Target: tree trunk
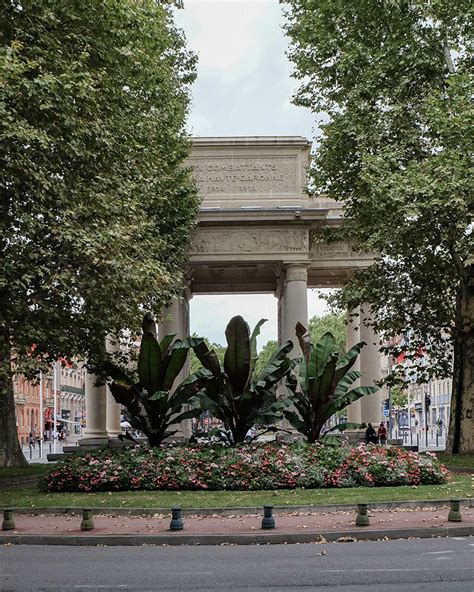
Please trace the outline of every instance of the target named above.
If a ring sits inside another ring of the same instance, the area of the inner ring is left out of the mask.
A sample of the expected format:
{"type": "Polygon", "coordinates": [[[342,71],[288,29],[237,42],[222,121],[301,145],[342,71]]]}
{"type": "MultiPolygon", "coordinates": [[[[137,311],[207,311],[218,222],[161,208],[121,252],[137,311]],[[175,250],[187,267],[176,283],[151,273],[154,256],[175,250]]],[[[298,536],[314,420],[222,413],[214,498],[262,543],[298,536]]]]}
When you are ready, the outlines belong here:
{"type": "Polygon", "coordinates": [[[466,280],[459,286],[456,305],[456,325],[457,329],[455,337],[454,346],[453,391],[451,405],[450,421],[447,450],[454,454],[461,453],[474,452],[474,421],[473,417],[474,399],[474,265],[472,264],[466,268],[468,272],[466,280]]]}
{"type": "Polygon", "coordinates": [[[16,416],[13,383],[13,377],[11,369],[10,354],[10,349],[7,337],[4,332],[0,337],[1,342],[0,349],[0,467],[20,467],[29,466],[21,450],[19,442],[16,424],[16,416]]]}

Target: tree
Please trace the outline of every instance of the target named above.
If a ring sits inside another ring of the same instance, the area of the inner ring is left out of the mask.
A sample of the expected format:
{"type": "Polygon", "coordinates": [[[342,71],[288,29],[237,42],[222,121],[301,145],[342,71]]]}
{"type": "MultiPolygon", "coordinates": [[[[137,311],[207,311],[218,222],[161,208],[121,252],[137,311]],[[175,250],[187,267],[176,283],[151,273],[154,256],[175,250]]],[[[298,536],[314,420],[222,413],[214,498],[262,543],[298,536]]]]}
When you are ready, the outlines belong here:
{"type": "Polygon", "coordinates": [[[209,350],[204,342],[192,348],[203,366],[201,373],[203,389],[195,398],[194,404],[203,411],[208,411],[215,417],[222,421],[227,429],[231,430],[234,444],[238,444],[243,442],[248,431],[256,423],[269,424],[281,418],[281,410],[286,406],[286,402],[277,400],[276,389],[277,383],[288,374],[295,363],[285,355],[294,347],[289,340],[276,351],[267,364],[258,374],[256,373],[257,351],[256,338],[265,319],[260,320],[252,332],[244,319],[240,315],[232,318],[226,328],[225,335],[228,344],[222,366],[214,350],[209,350]]]}
{"type": "Polygon", "coordinates": [[[390,392],[391,396],[392,406],[396,408],[402,408],[407,407],[408,401],[408,394],[407,390],[403,388],[400,384],[396,384],[391,387],[390,392]]]}
{"type": "Polygon", "coordinates": [[[278,343],[274,340],[270,340],[264,346],[259,354],[255,364],[255,369],[254,371],[256,375],[261,374],[264,369],[268,364],[278,350],[278,343]]]}
{"type": "Polygon", "coordinates": [[[345,314],[328,313],[320,317],[316,316],[312,317],[309,321],[309,332],[311,337],[311,341],[315,343],[319,341],[325,333],[329,332],[335,337],[336,351],[345,351],[346,345],[346,333],[345,314]]]}
{"type": "MultiPolygon", "coordinates": [[[[470,63],[472,28],[470,5],[466,0],[421,2],[410,0],[364,0],[358,3],[341,0],[289,0],[287,31],[292,41],[291,58],[295,66],[295,75],[302,81],[295,102],[316,112],[322,121],[317,154],[310,171],[311,187],[344,204],[344,222],[330,234],[332,239],[349,241],[357,251],[376,253],[374,265],[356,270],[353,277],[335,297],[335,303],[349,310],[367,301],[371,304],[370,324],[387,339],[410,332],[410,339],[403,342],[403,352],[422,380],[451,373],[454,353],[454,385],[449,446],[453,452],[474,450],[472,411],[474,402],[474,265],[472,242],[472,176],[470,170],[473,142],[470,63]],[[426,352],[422,363],[420,349],[426,352]]],[[[402,350],[398,347],[388,347],[396,357],[402,350]]]]}
{"type": "MultiPolygon", "coordinates": [[[[298,374],[290,373],[287,377],[287,386],[289,393],[289,402],[296,408],[297,413],[291,409],[284,409],[283,413],[293,427],[305,436],[309,442],[313,443],[320,438],[322,428],[332,415],[344,409],[351,403],[356,401],[362,397],[376,392],[379,388],[374,386],[350,388],[363,374],[359,371],[351,370],[365,342],[358,343],[345,354],[340,354],[337,349],[336,338],[329,332],[325,333],[313,346],[305,327],[299,323],[296,327],[296,334],[303,352],[303,358],[299,361],[298,374]]],[[[337,429],[357,429],[363,426],[359,424],[338,424],[337,429]]]]}
{"type": "Polygon", "coordinates": [[[10,0],[1,4],[0,105],[2,175],[0,257],[0,467],[24,463],[17,441],[12,376],[15,372],[30,375],[61,357],[79,356],[91,360],[101,352],[105,338],[136,327],[147,310],[157,314],[179,285],[189,237],[197,214],[198,201],[189,170],[182,165],[190,147],[184,128],[189,99],[189,86],[195,76],[195,57],[186,50],[183,33],[174,26],[171,2],[119,0],[23,1],[10,0]]]}

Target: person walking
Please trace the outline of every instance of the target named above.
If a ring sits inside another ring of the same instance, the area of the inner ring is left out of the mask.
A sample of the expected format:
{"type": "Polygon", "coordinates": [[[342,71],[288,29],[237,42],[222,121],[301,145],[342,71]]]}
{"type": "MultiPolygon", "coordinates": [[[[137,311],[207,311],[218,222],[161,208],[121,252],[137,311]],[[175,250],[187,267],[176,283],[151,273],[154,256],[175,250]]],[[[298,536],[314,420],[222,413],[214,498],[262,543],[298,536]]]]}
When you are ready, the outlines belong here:
{"type": "Polygon", "coordinates": [[[379,427],[378,428],[377,434],[379,442],[382,446],[385,446],[387,442],[387,429],[384,423],[382,422],[381,422],[379,427]]]}
{"type": "Polygon", "coordinates": [[[35,440],[34,436],[33,431],[30,431],[28,439],[29,447],[31,448],[35,448],[35,440]]]}

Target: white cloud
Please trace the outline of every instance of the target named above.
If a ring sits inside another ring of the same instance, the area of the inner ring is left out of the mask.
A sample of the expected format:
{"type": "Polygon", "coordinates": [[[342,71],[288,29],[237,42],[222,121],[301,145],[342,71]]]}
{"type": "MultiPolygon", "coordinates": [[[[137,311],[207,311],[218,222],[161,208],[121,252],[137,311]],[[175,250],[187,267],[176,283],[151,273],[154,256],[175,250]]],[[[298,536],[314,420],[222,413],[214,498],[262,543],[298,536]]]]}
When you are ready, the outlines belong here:
{"type": "Polygon", "coordinates": [[[287,41],[282,29],[284,20],[278,0],[224,1],[185,0],[184,10],[177,11],[176,21],[184,29],[189,45],[199,56],[198,78],[193,88],[193,101],[188,128],[193,135],[203,136],[250,135],[300,135],[311,137],[314,117],[307,111],[291,104],[291,98],[297,83],[290,78],[291,66],[286,57],[287,41]]]}

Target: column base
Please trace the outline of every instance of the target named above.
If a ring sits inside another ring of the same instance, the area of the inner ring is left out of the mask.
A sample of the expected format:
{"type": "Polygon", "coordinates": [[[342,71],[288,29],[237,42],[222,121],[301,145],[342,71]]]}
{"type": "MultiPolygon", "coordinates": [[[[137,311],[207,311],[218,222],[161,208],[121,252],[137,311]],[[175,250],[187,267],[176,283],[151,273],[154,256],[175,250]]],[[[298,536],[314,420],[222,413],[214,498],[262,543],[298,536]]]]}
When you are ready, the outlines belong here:
{"type": "Polygon", "coordinates": [[[106,434],[105,436],[101,435],[96,436],[91,434],[92,435],[87,435],[79,440],[78,440],[77,444],[79,447],[90,448],[108,446],[109,438],[106,434]]]}

